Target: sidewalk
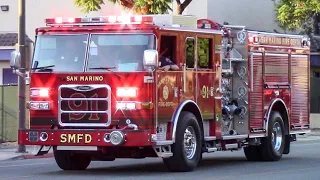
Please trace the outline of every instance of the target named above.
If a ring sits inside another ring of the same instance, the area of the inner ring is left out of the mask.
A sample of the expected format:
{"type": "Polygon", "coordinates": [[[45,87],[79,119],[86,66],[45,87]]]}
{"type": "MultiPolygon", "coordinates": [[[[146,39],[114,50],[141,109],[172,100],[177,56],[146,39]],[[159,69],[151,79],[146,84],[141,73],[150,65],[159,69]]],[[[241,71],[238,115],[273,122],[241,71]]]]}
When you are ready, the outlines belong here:
{"type": "Polygon", "coordinates": [[[310,131],[312,132],[304,135],[297,135],[297,141],[307,141],[316,140],[320,140],[320,130],[318,127],[317,129],[313,129],[310,131]]]}
{"type": "MultiPolygon", "coordinates": [[[[52,147],[47,155],[36,156],[34,155],[38,152],[39,146],[26,146],[27,153],[16,153],[16,152],[18,149],[18,144],[15,142],[11,142],[13,143],[6,143],[0,144],[0,161],[7,160],[29,159],[40,158],[49,158],[53,157],[52,151],[52,147]]],[[[311,133],[304,135],[297,135],[297,141],[305,141],[320,140],[320,129],[313,129],[311,132],[311,133]]]]}
{"type": "Polygon", "coordinates": [[[49,152],[49,153],[45,155],[37,156],[34,155],[39,151],[39,146],[26,146],[26,149],[27,153],[17,153],[18,147],[18,146],[17,142],[12,142],[8,143],[4,143],[0,144],[0,161],[7,160],[14,160],[25,159],[42,158],[46,158],[53,157],[52,150],[51,148],[49,152]]]}

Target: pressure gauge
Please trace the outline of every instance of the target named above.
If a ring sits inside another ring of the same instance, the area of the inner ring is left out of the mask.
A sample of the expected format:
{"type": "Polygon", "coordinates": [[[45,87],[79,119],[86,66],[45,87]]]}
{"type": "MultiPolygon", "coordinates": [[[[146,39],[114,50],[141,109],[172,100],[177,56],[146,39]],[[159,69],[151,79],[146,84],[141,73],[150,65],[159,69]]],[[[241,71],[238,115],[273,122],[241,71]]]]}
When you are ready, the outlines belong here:
{"type": "Polygon", "coordinates": [[[238,94],[240,97],[244,97],[247,93],[247,89],[243,86],[242,86],[238,88],[238,94]]]}
{"type": "Polygon", "coordinates": [[[242,78],[246,75],[247,70],[245,66],[240,66],[237,70],[238,75],[242,78]]]}
{"type": "Polygon", "coordinates": [[[240,114],[240,116],[244,116],[247,112],[247,108],[244,106],[240,106],[239,108],[240,110],[239,116],[240,114]]]}

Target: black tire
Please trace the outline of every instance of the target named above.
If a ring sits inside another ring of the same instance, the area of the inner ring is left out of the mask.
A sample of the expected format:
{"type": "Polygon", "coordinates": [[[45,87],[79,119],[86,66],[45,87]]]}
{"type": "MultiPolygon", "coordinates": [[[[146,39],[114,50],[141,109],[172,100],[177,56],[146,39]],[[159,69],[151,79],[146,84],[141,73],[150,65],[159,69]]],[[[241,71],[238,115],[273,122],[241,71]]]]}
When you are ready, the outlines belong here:
{"type": "Polygon", "coordinates": [[[69,151],[59,151],[55,150],[54,152],[54,156],[57,164],[61,169],[66,170],[85,170],[90,165],[91,161],[91,156],[82,154],[73,154],[69,151]]]}
{"type": "Polygon", "coordinates": [[[285,134],[284,123],[282,118],[279,112],[275,111],[272,111],[270,115],[270,117],[268,125],[268,136],[265,138],[263,138],[259,149],[261,153],[261,156],[264,161],[277,161],[281,159],[284,150],[285,144],[285,134]],[[273,127],[274,125],[278,125],[278,128],[280,128],[282,133],[281,136],[281,144],[279,148],[280,149],[275,149],[273,145],[272,136],[273,131],[273,127]]]}
{"type": "Polygon", "coordinates": [[[187,112],[182,112],[180,115],[177,126],[175,143],[172,146],[172,150],[173,156],[169,158],[164,158],[163,161],[169,171],[180,172],[186,172],[191,171],[195,168],[196,168],[200,160],[201,156],[201,150],[202,146],[201,144],[202,140],[202,136],[200,128],[196,118],[193,113],[187,112]],[[186,130],[190,125],[193,128],[195,136],[195,140],[196,144],[194,155],[189,158],[187,156],[185,152],[184,151],[184,134],[186,130]]]}
{"type": "Polygon", "coordinates": [[[244,153],[246,157],[247,160],[250,161],[261,161],[262,159],[259,148],[259,146],[247,146],[249,147],[244,147],[244,153]]]}

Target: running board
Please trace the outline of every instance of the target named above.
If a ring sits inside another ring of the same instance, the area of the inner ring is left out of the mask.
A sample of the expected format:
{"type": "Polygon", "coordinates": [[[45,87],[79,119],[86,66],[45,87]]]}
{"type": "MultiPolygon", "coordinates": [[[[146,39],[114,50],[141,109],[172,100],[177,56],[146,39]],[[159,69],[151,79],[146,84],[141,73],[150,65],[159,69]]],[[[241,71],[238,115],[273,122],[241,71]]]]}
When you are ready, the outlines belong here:
{"type": "Polygon", "coordinates": [[[214,152],[218,150],[217,148],[206,148],[207,152],[214,152]]]}
{"type": "Polygon", "coordinates": [[[244,134],[246,135],[230,135],[222,136],[222,140],[226,140],[239,139],[244,139],[248,138],[248,134],[244,134]]]}
{"type": "Polygon", "coordinates": [[[171,140],[165,140],[163,141],[157,141],[155,142],[157,146],[168,145],[172,145],[173,143],[173,141],[171,140]]]}
{"type": "Polygon", "coordinates": [[[228,150],[234,149],[238,149],[238,144],[234,143],[236,144],[225,144],[225,148],[228,150]]]}
{"type": "Polygon", "coordinates": [[[216,140],[216,136],[207,136],[203,138],[205,139],[203,140],[207,141],[211,141],[216,140]]]}
{"type": "Polygon", "coordinates": [[[153,146],[153,148],[156,153],[158,157],[164,158],[168,158],[172,156],[173,156],[173,154],[171,150],[171,145],[156,145],[158,146],[153,146]]]}

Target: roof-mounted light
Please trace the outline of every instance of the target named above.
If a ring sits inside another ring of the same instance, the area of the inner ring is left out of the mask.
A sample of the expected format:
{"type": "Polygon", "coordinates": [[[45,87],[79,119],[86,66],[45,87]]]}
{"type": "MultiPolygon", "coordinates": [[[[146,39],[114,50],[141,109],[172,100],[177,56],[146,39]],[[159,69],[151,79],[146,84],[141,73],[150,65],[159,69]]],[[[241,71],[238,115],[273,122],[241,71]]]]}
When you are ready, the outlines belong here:
{"type": "Polygon", "coordinates": [[[149,16],[145,16],[138,15],[134,16],[114,16],[98,17],[94,17],[74,18],[70,18],[72,17],[66,18],[59,17],[55,18],[50,18],[45,21],[47,25],[96,25],[115,24],[137,24],[148,23],[152,23],[153,19],[153,18],[149,16]]]}
{"type": "Polygon", "coordinates": [[[259,37],[257,36],[249,36],[248,39],[248,43],[251,44],[255,44],[259,43],[259,37]]]}

